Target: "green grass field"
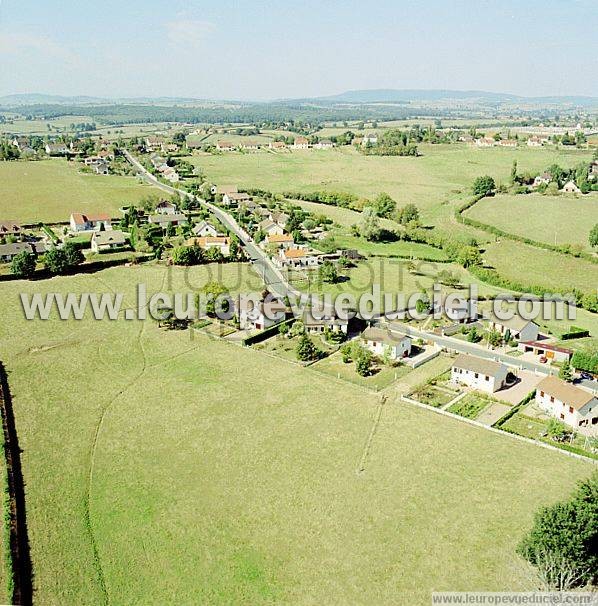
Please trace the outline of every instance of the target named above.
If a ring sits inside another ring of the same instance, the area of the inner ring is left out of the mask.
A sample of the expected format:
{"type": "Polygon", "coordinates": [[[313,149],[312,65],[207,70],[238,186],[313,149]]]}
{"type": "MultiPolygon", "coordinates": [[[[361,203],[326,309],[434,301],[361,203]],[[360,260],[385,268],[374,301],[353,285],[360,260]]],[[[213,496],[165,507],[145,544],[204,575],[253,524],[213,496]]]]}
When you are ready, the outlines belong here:
{"type": "Polygon", "coordinates": [[[25,162],[0,162],[0,217],[25,223],[51,222],[68,221],[71,211],[90,212],[106,212],[117,217],[119,207],[139,201],[143,197],[158,190],[147,185],[140,184],[134,177],[128,177],[85,174],[79,172],[77,164],[61,159],[25,162]]]}
{"type": "Polygon", "coordinates": [[[457,192],[468,188],[477,176],[489,174],[499,181],[507,181],[513,160],[518,160],[518,171],[539,171],[556,162],[564,166],[572,166],[591,157],[589,151],[519,148],[512,150],[496,148],[477,149],[464,145],[423,145],[418,146],[424,156],[417,158],[363,156],[353,148],[339,148],[315,152],[299,150],[284,154],[259,153],[255,154],[230,154],[195,156],[189,161],[202,167],[209,179],[217,183],[236,183],[242,187],[259,187],[277,192],[326,190],[351,192],[359,196],[372,197],[382,191],[389,193],[401,205],[413,202],[424,211],[424,219],[448,219],[453,209],[446,206],[447,201],[455,198],[457,192]]]}
{"type": "Polygon", "coordinates": [[[589,250],[588,236],[592,226],[598,222],[598,192],[583,196],[576,197],[566,196],[544,196],[539,194],[519,195],[502,195],[481,200],[465,212],[466,216],[493,226],[512,234],[551,244],[579,244],[589,250]]]}
{"type": "Polygon", "coordinates": [[[524,284],[545,286],[556,291],[569,292],[574,288],[587,292],[595,292],[598,281],[598,265],[589,261],[534,247],[510,240],[498,238],[495,242],[488,244],[483,255],[484,261],[494,267],[501,275],[524,284]]]}
{"type": "MultiPolygon", "coordinates": [[[[136,282],[145,282],[149,292],[186,285],[197,289],[214,274],[214,268],[199,267],[187,272],[145,265],[45,281],[1,283],[0,293],[5,304],[0,333],[1,355],[9,372],[27,490],[28,526],[34,570],[36,604],[208,603],[213,604],[328,603],[429,604],[431,590],[510,590],[527,588],[514,548],[540,506],[562,499],[592,469],[588,464],[408,406],[391,396],[379,412],[377,396],[314,371],[188,331],[163,331],[152,321],[24,321],[17,296],[19,292],[122,291],[131,306],[136,282]],[[362,457],[369,435],[373,435],[366,458],[362,457]]],[[[226,266],[221,277],[234,290],[256,279],[247,270],[226,266]]],[[[435,367],[449,363],[439,358],[430,362],[435,367]]],[[[422,368],[412,373],[422,382],[422,368]]]]}

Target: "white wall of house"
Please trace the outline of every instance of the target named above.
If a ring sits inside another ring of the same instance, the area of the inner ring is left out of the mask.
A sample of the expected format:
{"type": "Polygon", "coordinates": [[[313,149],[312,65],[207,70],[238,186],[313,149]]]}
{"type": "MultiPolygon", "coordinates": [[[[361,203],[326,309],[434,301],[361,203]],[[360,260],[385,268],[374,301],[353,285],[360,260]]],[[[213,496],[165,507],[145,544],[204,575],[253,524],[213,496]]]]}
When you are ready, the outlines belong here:
{"type": "Polygon", "coordinates": [[[390,359],[395,360],[407,357],[411,352],[411,346],[412,342],[410,338],[406,337],[398,341],[390,343],[381,341],[366,340],[365,343],[366,348],[370,350],[373,354],[383,358],[387,351],[390,359]]]}
{"type": "Polygon", "coordinates": [[[464,384],[475,389],[489,393],[493,393],[499,390],[505,383],[508,371],[506,367],[502,367],[497,376],[492,376],[462,368],[452,367],[451,372],[451,381],[464,384]]]}
{"type": "Polygon", "coordinates": [[[538,389],[536,393],[535,401],[539,408],[543,410],[551,416],[561,421],[570,427],[586,435],[598,435],[598,398],[594,398],[582,408],[578,410],[568,404],[549,394],[538,389]],[[592,422],[593,418],[597,419],[596,423],[592,422]]]}
{"type": "Polygon", "coordinates": [[[285,312],[283,311],[276,312],[272,314],[273,318],[269,318],[258,309],[255,308],[250,310],[245,309],[241,309],[239,315],[239,322],[241,330],[253,330],[251,329],[263,330],[272,326],[277,323],[285,319],[285,312]]]}

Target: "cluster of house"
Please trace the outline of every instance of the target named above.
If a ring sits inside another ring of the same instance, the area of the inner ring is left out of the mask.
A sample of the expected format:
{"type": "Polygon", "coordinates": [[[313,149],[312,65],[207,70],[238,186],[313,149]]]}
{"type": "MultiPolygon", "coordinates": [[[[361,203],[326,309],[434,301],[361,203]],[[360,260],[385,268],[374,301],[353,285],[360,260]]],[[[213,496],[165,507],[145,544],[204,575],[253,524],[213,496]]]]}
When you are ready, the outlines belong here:
{"type": "Polygon", "coordinates": [[[375,133],[368,133],[361,137],[359,136],[353,138],[352,145],[359,147],[373,146],[378,144],[378,135],[375,133]]]}
{"type": "Polygon", "coordinates": [[[230,255],[230,248],[231,240],[227,235],[218,233],[217,228],[207,220],[203,220],[194,225],[192,229],[193,237],[188,239],[186,244],[190,246],[198,246],[204,250],[218,249],[224,257],[230,255]]]}
{"type": "Polygon", "coordinates": [[[0,241],[5,243],[0,243],[0,262],[11,262],[15,256],[24,251],[36,254],[36,255],[43,254],[47,249],[46,244],[42,241],[38,241],[27,237],[25,233],[17,222],[10,220],[0,220],[0,241]]]}
{"type": "MultiPolygon", "coordinates": [[[[543,172],[535,177],[532,185],[532,189],[536,189],[543,185],[547,185],[553,181],[552,176],[549,172],[543,172]]],[[[580,189],[577,185],[574,180],[568,180],[563,186],[560,191],[564,193],[576,194],[580,194],[582,193],[580,189]]],[[[594,161],[590,166],[589,175],[589,180],[593,181],[598,179],[598,161],[594,161]]]]}
{"type": "Polygon", "coordinates": [[[216,149],[220,151],[234,151],[238,150],[249,151],[256,151],[265,148],[273,150],[280,150],[288,148],[293,149],[330,149],[336,146],[331,140],[324,139],[312,144],[305,136],[297,136],[291,145],[287,145],[284,141],[274,141],[266,142],[251,140],[242,141],[235,143],[225,140],[221,140],[216,143],[216,149]]]}
{"type": "MultiPolygon", "coordinates": [[[[536,405],[547,414],[561,421],[582,434],[594,436],[598,435],[598,395],[591,390],[571,384],[554,376],[550,375],[540,381],[536,388],[535,401],[536,405]]],[[[492,394],[498,391],[507,385],[509,371],[507,365],[493,361],[466,354],[459,354],[453,363],[451,370],[451,380],[456,383],[466,385],[477,390],[492,394]]]]}
{"type": "Polygon", "coordinates": [[[161,137],[157,136],[149,136],[145,138],[144,145],[147,152],[175,153],[180,149],[178,144],[172,142],[168,142],[161,137]]]}
{"type": "MultiPolygon", "coordinates": [[[[286,213],[265,208],[254,201],[252,196],[246,192],[239,192],[237,186],[229,185],[212,187],[212,193],[221,197],[221,205],[230,208],[245,209],[255,217],[257,222],[256,231],[265,235],[261,247],[276,251],[272,258],[275,265],[280,268],[310,268],[317,267],[328,256],[311,249],[308,245],[295,243],[293,236],[285,231],[289,217],[286,213]]],[[[316,240],[324,238],[327,234],[322,228],[318,227],[309,230],[302,230],[302,236],[307,239],[316,240]]]]}
{"type": "Polygon", "coordinates": [[[100,150],[97,154],[84,158],[84,164],[95,172],[96,174],[105,175],[109,174],[109,165],[110,161],[114,160],[114,153],[108,150],[100,150]]]}
{"type": "Polygon", "coordinates": [[[163,157],[157,154],[153,154],[150,158],[150,161],[154,169],[158,171],[162,177],[172,183],[176,183],[180,181],[180,176],[174,167],[169,166],[166,161],[163,157]]]}
{"type": "Polygon", "coordinates": [[[467,141],[471,144],[476,147],[482,148],[493,147],[500,147],[515,148],[518,146],[518,142],[513,139],[501,139],[497,140],[492,137],[481,137],[473,139],[467,141]]]}

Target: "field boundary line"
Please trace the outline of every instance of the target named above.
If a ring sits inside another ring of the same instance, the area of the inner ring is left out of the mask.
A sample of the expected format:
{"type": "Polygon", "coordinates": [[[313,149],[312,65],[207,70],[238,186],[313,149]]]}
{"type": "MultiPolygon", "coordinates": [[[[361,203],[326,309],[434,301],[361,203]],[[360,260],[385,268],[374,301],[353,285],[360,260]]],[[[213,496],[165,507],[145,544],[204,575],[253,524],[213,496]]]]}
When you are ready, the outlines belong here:
{"type": "Polygon", "coordinates": [[[598,460],[592,458],[587,456],[572,452],[535,440],[480,423],[474,420],[465,418],[445,410],[428,405],[403,395],[400,395],[400,400],[410,404],[421,408],[453,419],[496,434],[509,437],[513,439],[540,447],[587,462],[598,465],[598,460]]]}
{"type": "Polygon", "coordinates": [[[6,371],[2,362],[0,362],[0,412],[2,417],[4,457],[5,461],[3,483],[3,523],[2,542],[8,541],[8,545],[3,545],[7,570],[7,596],[14,605],[29,606],[33,600],[32,567],[26,520],[26,508],[25,491],[20,458],[20,452],[11,396],[6,371]]]}

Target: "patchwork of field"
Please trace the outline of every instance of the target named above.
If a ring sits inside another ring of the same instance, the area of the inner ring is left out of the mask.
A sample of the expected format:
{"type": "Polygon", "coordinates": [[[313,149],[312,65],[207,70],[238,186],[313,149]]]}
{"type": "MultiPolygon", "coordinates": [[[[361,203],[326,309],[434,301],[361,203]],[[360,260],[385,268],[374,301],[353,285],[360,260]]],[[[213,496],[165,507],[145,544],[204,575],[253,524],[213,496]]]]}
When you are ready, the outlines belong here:
{"type": "MultiPolygon", "coordinates": [[[[149,292],[184,286],[198,290],[217,270],[199,266],[187,272],[145,265],[44,281],[0,283],[5,319],[0,325],[1,358],[9,371],[27,491],[29,536],[34,569],[35,599],[38,604],[159,603],[261,604],[272,603],[338,603],[429,604],[431,590],[509,590],[531,588],[513,550],[539,507],[566,497],[577,480],[590,474],[590,465],[400,403],[393,387],[380,411],[378,397],[350,384],[254,351],[186,331],[166,331],[153,322],[124,321],[24,321],[18,299],[18,292],[125,292],[127,305],[133,305],[136,283],[145,282],[149,292]],[[365,460],[362,453],[370,435],[372,440],[365,460]]],[[[256,279],[248,267],[225,266],[220,277],[232,290],[243,289],[256,279]]]]}
{"type": "Polygon", "coordinates": [[[30,223],[68,221],[71,212],[76,211],[87,213],[105,212],[117,217],[120,206],[137,202],[143,197],[157,190],[148,185],[142,184],[135,178],[110,175],[97,175],[80,173],[76,164],[62,159],[53,159],[33,162],[0,162],[0,218],[14,220],[24,223],[30,223]]]}
{"type": "Polygon", "coordinates": [[[598,223],[598,193],[594,192],[588,195],[575,197],[565,195],[557,196],[547,196],[539,194],[519,195],[502,195],[482,199],[465,212],[465,216],[498,228],[506,232],[534,240],[551,244],[576,244],[590,250],[588,238],[592,226],[598,223]]]}
{"type": "Polygon", "coordinates": [[[414,203],[421,209],[426,220],[448,220],[452,215],[452,206],[445,204],[456,197],[458,193],[468,189],[477,176],[490,173],[497,181],[507,182],[513,161],[517,159],[519,172],[543,170],[555,162],[568,167],[591,158],[591,152],[584,150],[531,149],[526,147],[514,149],[476,149],[466,145],[435,145],[423,144],[418,147],[424,156],[417,158],[364,156],[354,149],[345,147],[331,150],[295,150],[283,153],[229,154],[193,156],[189,161],[202,167],[207,177],[217,183],[236,183],[241,187],[257,187],[277,192],[292,191],[310,192],[318,190],[351,192],[358,196],[373,197],[382,191],[389,193],[399,204],[414,203]]]}

